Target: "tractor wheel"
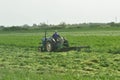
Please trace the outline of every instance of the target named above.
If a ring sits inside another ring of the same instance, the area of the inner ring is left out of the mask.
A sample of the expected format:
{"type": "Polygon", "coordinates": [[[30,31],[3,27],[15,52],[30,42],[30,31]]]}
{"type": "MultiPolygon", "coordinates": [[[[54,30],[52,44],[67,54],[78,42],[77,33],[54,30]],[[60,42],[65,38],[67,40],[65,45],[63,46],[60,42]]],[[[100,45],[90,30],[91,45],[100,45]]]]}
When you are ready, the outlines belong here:
{"type": "Polygon", "coordinates": [[[42,46],[39,46],[38,49],[38,51],[43,52],[44,50],[42,46]]]}
{"type": "Polygon", "coordinates": [[[38,50],[39,51],[41,51],[41,47],[39,45],[38,50]]]}
{"type": "Polygon", "coordinates": [[[51,52],[52,50],[52,43],[48,42],[46,44],[46,50],[47,52],[51,52]]]}

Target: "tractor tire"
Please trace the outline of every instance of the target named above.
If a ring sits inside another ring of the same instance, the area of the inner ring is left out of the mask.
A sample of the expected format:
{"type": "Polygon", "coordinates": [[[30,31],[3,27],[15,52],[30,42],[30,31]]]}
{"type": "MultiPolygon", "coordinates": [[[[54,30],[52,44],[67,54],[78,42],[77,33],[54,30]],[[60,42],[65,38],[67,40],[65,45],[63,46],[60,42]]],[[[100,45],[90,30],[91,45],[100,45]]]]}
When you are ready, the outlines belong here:
{"type": "Polygon", "coordinates": [[[41,51],[41,47],[39,45],[38,50],[39,51],[41,51]]]}
{"type": "Polygon", "coordinates": [[[44,52],[44,50],[42,46],[41,46],[39,47],[38,48],[39,53],[40,52],[44,52]]]}
{"type": "Polygon", "coordinates": [[[53,47],[51,42],[47,42],[46,45],[46,50],[47,52],[51,52],[53,49],[53,47]]]}

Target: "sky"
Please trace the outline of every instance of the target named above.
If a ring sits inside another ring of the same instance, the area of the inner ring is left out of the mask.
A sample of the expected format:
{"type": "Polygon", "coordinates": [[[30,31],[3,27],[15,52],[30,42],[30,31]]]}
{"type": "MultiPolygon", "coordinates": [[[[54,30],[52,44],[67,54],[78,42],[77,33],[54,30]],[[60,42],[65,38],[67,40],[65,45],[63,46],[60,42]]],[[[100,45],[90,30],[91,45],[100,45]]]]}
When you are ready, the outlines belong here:
{"type": "Polygon", "coordinates": [[[31,25],[35,23],[36,24],[42,23],[44,22],[48,24],[58,24],[62,22],[65,22],[69,24],[80,23],[88,23],[92,22],[99,23],[116,22],[120,22],[120,0],[0,0],[0,25],[9,26],[18,25],[22,25],[26,24],[31,25]]]}

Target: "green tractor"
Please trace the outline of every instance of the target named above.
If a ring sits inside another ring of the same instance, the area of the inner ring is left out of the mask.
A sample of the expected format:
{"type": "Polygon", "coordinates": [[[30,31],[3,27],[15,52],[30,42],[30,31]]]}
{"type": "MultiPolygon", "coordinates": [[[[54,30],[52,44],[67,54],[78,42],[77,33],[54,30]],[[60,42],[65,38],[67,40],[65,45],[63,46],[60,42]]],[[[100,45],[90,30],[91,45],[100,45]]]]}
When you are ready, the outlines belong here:
{"type": "Polygon", "coordinates": [[[60,37],[55,40],[53,37],[48,37],[47,39],[46,35],[46,31],[45,33],[45,37],[43,39],[42,37],[41,46],[39,46],[39,51],[45,52],[44,51],[50,52],[55,51],[62,51],[62,49],[65,49],[69,47],[69,43],[68,42],[64,37],[60,37]]]}

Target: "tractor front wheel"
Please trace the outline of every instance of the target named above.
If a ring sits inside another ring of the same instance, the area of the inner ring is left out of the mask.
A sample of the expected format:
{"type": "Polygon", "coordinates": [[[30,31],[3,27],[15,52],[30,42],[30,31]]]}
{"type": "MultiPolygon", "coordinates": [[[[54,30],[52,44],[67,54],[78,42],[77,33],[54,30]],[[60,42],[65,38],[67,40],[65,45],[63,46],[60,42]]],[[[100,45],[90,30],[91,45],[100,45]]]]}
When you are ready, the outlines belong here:
{"type": "Polygon", "coordinates": [[[46,45],[46,50],[47,52],[51,52],[52,50],[52,44],[49,42],[47,42],[46,45]]]}

